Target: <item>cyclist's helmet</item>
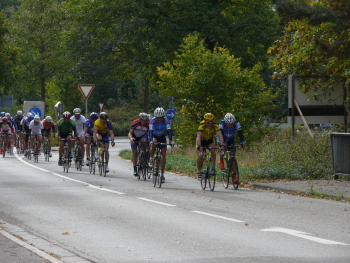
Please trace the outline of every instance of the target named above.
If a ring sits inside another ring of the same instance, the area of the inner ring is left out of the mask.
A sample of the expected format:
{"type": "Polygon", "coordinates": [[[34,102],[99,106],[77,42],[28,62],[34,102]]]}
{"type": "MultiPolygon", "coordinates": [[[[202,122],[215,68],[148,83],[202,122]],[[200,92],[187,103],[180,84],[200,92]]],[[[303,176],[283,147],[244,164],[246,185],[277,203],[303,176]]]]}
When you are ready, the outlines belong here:
{"type": "Polygon", "coordinates": [[[6,117],[2,117],[2,122],[5,122],[5,124],[8,120],[8,118],[6,117]]]}
{"type": "Polygon", "coordinates": [[[71,116],[70,112],[67,111],[63,113],[63,118],[67,119],[71,117],[71,116]]]}
{"type": "Polygon", "coordinates": [[[204,120],[207,121],[213,121],[215,117],[212,113],[206,113],[204,116],[204,120]]]}
{"type": "Polygon", "coordinates": [[[94,112],[93,111],[90,115],[90,118],[93,120],[97,120],[98,118],[98,114],[94,112]]]}
{"type": "Polygon", "coordinates": [[[5,115],[5,112],[1,112],[0,115],[2,117],[6,116],[5,115]]]}
{"type": "Polygon", "coordinates": [[[33,113],[29,112],[27,113],[27,117],[31,116],[32,114],[33,113]]]}
{"type": "Polygon", "coordinates": [[[143,112],[139,114],[140,121],[141,120],[148,120],[148,114],[143,112]]]}
{"type": "Polygon", "coordinates": [[[79,108],[75,108],[73,111],[74,114],[81,114],[81,109],[79,108]]]}
{"type": "Polygon", "coordinates": [[[17,110],[17,115],[20,116],[24,115],[23,114],[23,112],[19,110],[18,112],[17,110]]]}
{"type": "Polygon", "coordinates": [[[148,120],[151,121],[152,119],[152,115],[150,114],[148,114],[148,120]]]}
{"type": "Polygon", "coordinates": [[[37,115],[34,116],[34,121],[37,122],[41,121],[40,120],[40,117],[37,115]]]}
{"type": "Polygon", "coordinates": [[[163,108],[162,107],[158,107],[154,112],[154,116],[157,117],[164,117],[165,116],[165,112],[163,108]]]}
{"type": "Polygon", "coordinates": [[[46,116],[45,120],[48,122],[52,122],[52,117],[50,116],[46,116]]]}
{"type": "Polygon", "coordinates": [[[235,119],[234,115],[230,113],[227,113],[224,118],[225,122],[229,124],[234,123],[235,119]]]}
{"type": "Polygon", "coordinates": [[[31,114],[30,114],[27,119],[30,121],[34,119],[34,116],[31,114]]]}
{"type": "Polygon", "coordinates": [[[10,118],[11,116],[11,114],[9,113],[5,113],[5,117],[10,118]]]}
{"type": "Polygon", "coordinates": [[[105,112],[101,112],[99,116],[101,118],[99,119],[106,120],[108,119],[108,114],[105,112]]]}

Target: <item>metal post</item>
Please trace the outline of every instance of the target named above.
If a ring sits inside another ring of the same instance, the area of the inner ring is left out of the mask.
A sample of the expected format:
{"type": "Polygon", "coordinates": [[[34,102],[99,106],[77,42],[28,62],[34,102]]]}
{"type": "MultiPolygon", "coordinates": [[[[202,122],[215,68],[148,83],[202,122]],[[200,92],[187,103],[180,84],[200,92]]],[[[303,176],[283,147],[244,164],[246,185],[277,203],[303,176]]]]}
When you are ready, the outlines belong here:
{"type": "Polygon", "coordinates": [[[88,115],[88,111],[87,104],[88,99],[86,99],[86,104],[85,102],[86,106],[85,104],[86,108],[85,106],[86,110],[85,117],[89,116],[88,115]]]}

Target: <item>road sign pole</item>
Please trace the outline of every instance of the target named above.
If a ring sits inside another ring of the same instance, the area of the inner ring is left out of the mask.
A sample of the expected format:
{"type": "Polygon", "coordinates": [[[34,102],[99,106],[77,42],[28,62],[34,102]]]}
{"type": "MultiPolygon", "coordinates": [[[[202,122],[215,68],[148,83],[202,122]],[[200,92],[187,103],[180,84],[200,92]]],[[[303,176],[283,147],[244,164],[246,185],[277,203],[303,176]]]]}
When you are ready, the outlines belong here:
{"type": "Polygon", "coordinates": [[[86,105],[88,105],[87,101],[89,100],[87,98],[86,100],[86,104],[85,102],[86,106],[85,104],[86,108],[85,106],[86,110],[85,116],[87,119],[88,113],[88,106],[86,105]]]}

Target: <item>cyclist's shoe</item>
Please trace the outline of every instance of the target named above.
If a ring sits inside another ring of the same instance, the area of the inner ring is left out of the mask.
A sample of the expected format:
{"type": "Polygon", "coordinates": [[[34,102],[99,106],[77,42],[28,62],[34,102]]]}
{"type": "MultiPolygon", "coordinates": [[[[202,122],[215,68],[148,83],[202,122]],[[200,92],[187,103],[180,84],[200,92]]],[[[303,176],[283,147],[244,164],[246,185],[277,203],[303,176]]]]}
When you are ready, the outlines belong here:
{"type": "Polygon", "coordinates": [[[52,157],[52,153],[50,151],[49,153],[49,157],[51,158],[52,157]]]}
{"type": "Polygon", "coordinates": [[[136,178],[138,175],[137,171],[134,170],[133,174],[136,178]]]}
{"type": "Polygon", "coordinates": [[[109,168],[110,167],[106,166],[106,170],[105,170],[107,174],[109,172],[109,168]]]}
{"type": "Polygon", "coordinates": [[[60,158],[58,162],[58,165],[61,166],[62,166],[63,162],[62,164],[62,159],[60,158]]]}
{"type": "Polygon", "coordinates": [[[151,157],[149,161],[149,167],[153,167],[153,158],[151,157]]]}
{"type": "Polygon", "coordinates": [[[165,183],[165,178],[163,174],[161,176],[162,183],[165,183]]]}
{"type": "Polygon", "coordinates": [[[238,174],[234,173],[232,175],[233,182],[237,183],[238,180],[237,175],[238,174]]]}
{"type": "Polygon", "coordinates": [[[223,170],[224,169],[225,169],[224,163],[223,159],[220,159],[218,163],[219,164],[219,168],[223,170]]]}
{"type": "Polygon", "coordinates": [[[31,150],[31,154],[34,154],[34,150],[32,148],[31,150]]]}
{"type": "Polygon", "coordinates": [[[95,152],[95,158],[98,159],[99,159],[99,156],[98,152],[95,152]]]}
{"type": "Polygon", "coordinates": [[[90,160],[91,159],[87,158],[86,163],[87,166],[91,165],[90,164],[90,160]]]}
{"type": "Polygon", "coordinates": [[[203,175],[203,172],[197,172],[197,176],[198,180],[201,180],[203,175]]]}
{"type": "Polygon", "coordinates": [[[83,158],[81,161],[81,165],[84,166],[85,164],[85,162],[83,158]]]}

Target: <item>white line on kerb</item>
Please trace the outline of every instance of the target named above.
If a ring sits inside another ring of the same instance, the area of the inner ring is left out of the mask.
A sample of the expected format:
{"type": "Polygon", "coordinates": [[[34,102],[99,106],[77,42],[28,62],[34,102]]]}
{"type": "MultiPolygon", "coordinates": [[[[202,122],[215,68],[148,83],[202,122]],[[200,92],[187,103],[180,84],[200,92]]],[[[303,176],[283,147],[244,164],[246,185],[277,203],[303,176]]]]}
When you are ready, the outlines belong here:
{"type": "Polygon", "coordinates": [[[33,252],[39,256],[52,263],[63,263],[63,261],[61,261],[40,250],[35,247],[30,245],[26,243],[14,236],[3,230],[0,230],[0,234],[1,234],[6,237],[12,241],[25,248],[33,252]]]}
{"type": "Polygon", "coordinates": [[[19,154],[15,153],[15,156],[22,162],[32,167],[42,171],[45,172],[50,173],[54,175],[70,181],[83,184],[88,187],[91,188],[107,192],[115,193],[116,194],[123,195],[126,193],[119,192],[112,190],[104,188],[89,184],[89,183],[82,181],[70,178],[71,177],[64,176],[60,174],[47,170],[43,168],[38,167],[27,162],[21,159],[24,158],[17,155],[19,154]]]}
{"type": "Polygon", "coordinates": [[[240,220],[239,220],[226,217],[217,215],[204,212],[198,211],[192,211],[192,212],[205,215],[217,218],[226,220],[234,222],[243,223],[245,222],[240,220]]]}
{"type": "Polygon", "coordinates": [[[177,205],[174,205],[166,203],[153,200],[139,197],[138,199],[150,202],[159,204],[167,206],[170,206],[173,207],[177,205]]]}
{"type": "Polygon", "coordinates": [[[300,231],[291,229],[290,229],[279,227],[271,227],[271,228],[259,230],[261,231],[274,232],[278,232],[287,234],[305,239],[323,244],[330,245],[349,245],[347,244],[338,242],[330,240],[320,238],[311,236],[308,236],[311,234],[300,231]]]}

